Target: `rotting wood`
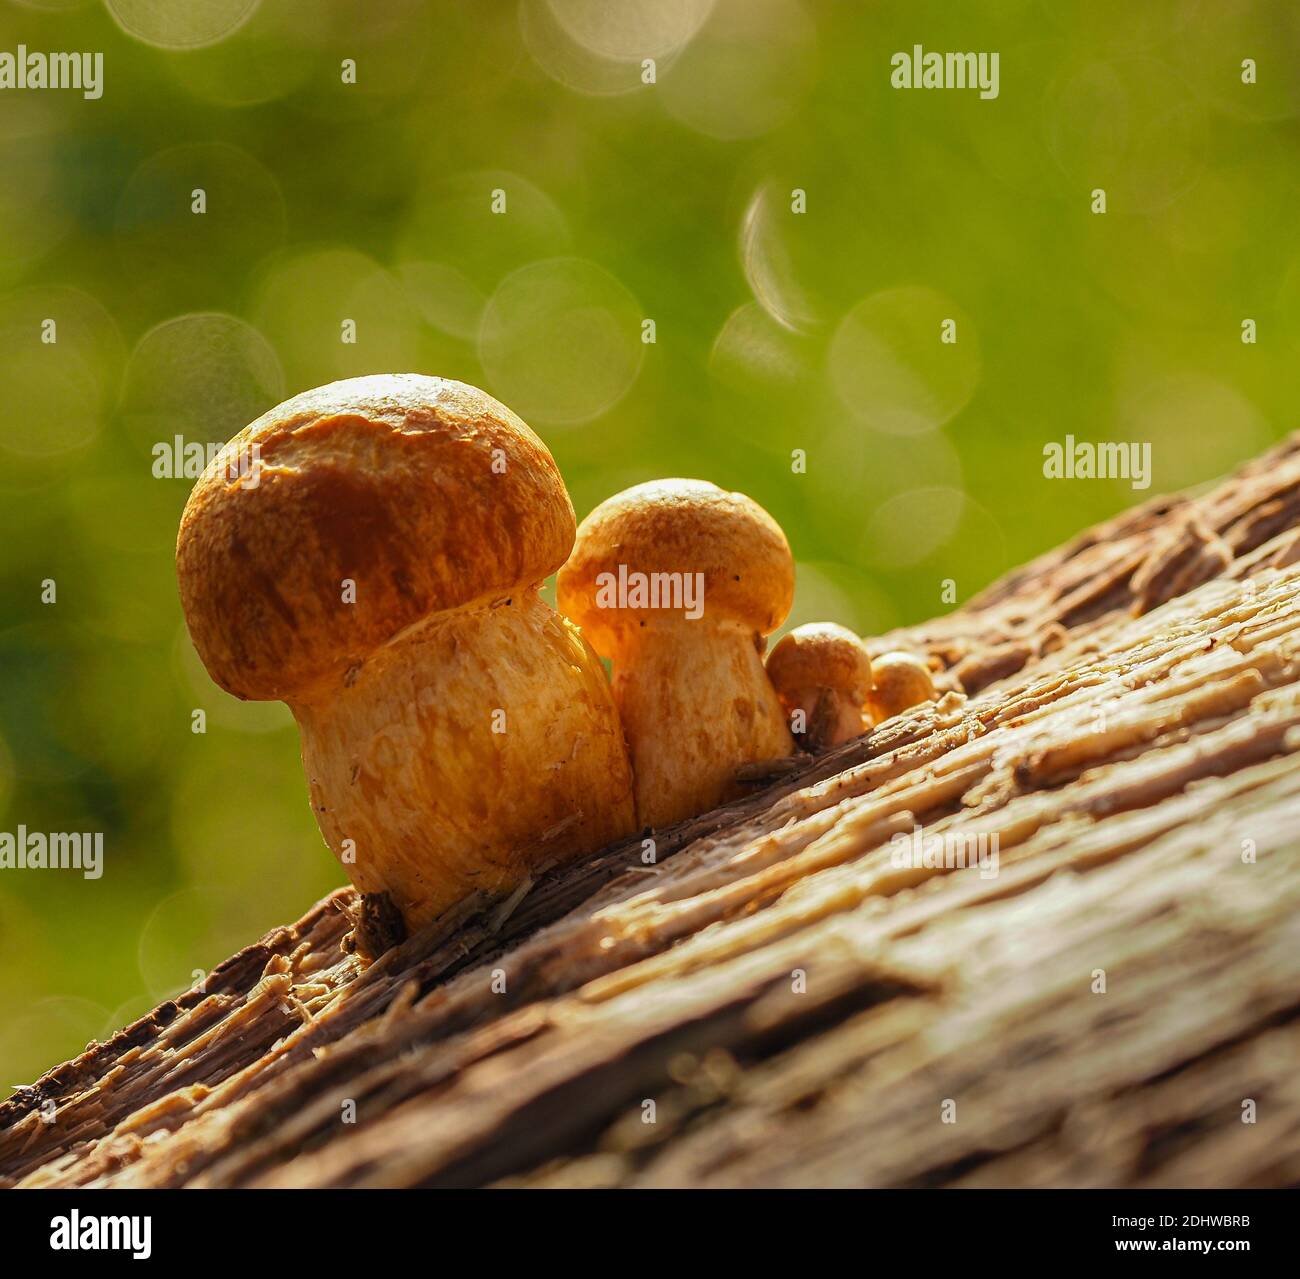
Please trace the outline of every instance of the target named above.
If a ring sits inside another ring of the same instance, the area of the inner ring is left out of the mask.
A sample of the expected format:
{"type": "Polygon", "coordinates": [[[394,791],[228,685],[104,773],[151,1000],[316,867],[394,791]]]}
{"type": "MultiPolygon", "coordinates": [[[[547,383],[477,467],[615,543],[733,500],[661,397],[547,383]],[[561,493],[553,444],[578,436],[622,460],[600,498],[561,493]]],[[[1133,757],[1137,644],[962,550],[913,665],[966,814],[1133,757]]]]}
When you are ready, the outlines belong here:
{"type": "Polygon", "coordinates": [[[641,838],[542,877],[517,901],[471,900],[367,966],[343,947],[354,895],[343,889],[225,963],[193,989],[0,1104],[0,1175],[8,1185],[214,1186],[571,1185],[1278,1185],[1300,1181],[1300,865],[1295,854],[1300,815],[1300,445],[1294,439],[1207,492],[1149,502],[1010,575],[950,616],[872,640],[873,652],[905,647],[940,659],[945,697],[827,755],[755,772],[756,794],[655,837],[655,864],[645,865],[641,838]],[[965,847],[997,845],[997,874],[908,863],[897,854],[917,830],[965,847]]]}

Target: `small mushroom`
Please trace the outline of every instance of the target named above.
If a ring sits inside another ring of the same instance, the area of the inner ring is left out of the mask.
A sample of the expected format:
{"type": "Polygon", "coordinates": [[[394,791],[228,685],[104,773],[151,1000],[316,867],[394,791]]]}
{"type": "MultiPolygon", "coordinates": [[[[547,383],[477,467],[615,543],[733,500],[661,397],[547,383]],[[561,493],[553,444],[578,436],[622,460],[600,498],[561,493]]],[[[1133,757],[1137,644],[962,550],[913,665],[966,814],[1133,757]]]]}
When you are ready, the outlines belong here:
{"type": "Polygon", "coordinates": [[[743,792],[735,778],[739,766],[790,755],[794,745],[780,704],[763,668],[761,638],[778,627],[790,609],[795,572],[789,545],[776,522],[750,498],[696,480],[673,479],[638,485],[603,502],[581,523],[573,555],[557,577],[559,609],[581,626],[598,653],[612,661],[614,693],[632,755],[639,823],[656,827],[703,812],[743,792]]]}
{"type": "Polygon", "coordinates": [[[906,652],[894,651],[885,653],[872,660],[872,685],[864,708],[875,726],[912,707],[935,699],[937,695],[929,668],[921,658],[906,652]]]}
{"type": "Polygon", "coordinates": [[[796,734],[813,753],[823,751],[863,734],[865,727],[862,709],[871,687],[872,665],[865,646],[853,632],[835,623],[811,623],[793,629],[776,644],[767,660],[767,672],[796,734]]]}
{"type": "Polygon", "coordinates": [[[561,477],[545,445],[515,414],[482,392],[459,382],[414,375],[385,375],[336,382],[289,399],[240,432],[195,484],[182,517],[176,553],[180,591],[190,636],[213,680],[240,699],[285,700],[297,720],[313,809],[326,842],[362,894],[388,894],[408,929],[418,928],[476,889],[491,897],[509,893],[540,867],[600,848],[634,830],[630,766],[607,677],[576,629],[539,598],[537,585],[563,562],[572,546],[576,519],[561,477]],[[231,480],[228,459],[255,456],[254,473],[231,480]]]}

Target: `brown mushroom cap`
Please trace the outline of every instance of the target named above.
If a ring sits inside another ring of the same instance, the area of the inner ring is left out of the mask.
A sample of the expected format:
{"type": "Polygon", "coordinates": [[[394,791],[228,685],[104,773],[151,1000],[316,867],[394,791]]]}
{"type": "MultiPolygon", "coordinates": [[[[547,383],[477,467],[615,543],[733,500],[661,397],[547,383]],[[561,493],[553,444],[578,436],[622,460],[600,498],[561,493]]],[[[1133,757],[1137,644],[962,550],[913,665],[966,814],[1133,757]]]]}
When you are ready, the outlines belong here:
{"type": "Polygon", "coordinates": [[[779,694],[789,698],[802,690],[829,689],[845,693],[861,706],[872,683],[872,665],[866,648],[852,631],[836,623],[810,623],[796,628],[783,637],[770,652],[766,663],[768,675],[779,694]]]}
{"type": "Polygon", "coordinates": [[[872,688],[867,702],[868,708],[878,720],[890,718],[916,705],[935,699],[936,695],[932,675],[926,662],[918,656],[903,651],[891,651],[878,656],[872,663],[872,688]]]}
{"type": "Polygon", "coordinates": [[[181,519],[176,564],[184,612],[195,647],[215,682],[241,698],[285,698],[329,674],[345,671],[400,632],[427,617],[537,583],[563,563],[574,541],[575,515],[561,476],[546,446],[514,413],[478,389],[450,380],[405,373],[344,380],[300,394],[269,411],[234,437],[195,485],[181,519]],[[230,473],[231,458],[249,455],[255,445],[259,459],[253,485],[230,473]],[[356,582],[356,604],[342,602],[344,579],[356,582]]]}
{"type": "Polygon", "coordinates": [[[703,606],[706,617],[733,617],[764,636],[781,625],[793,599],[794,563],[786,538],[773,518],[750,498],[699,480],[669,479],[641,484],[613,496],[594,509],[580,525],[573,554],[557,578],[559,607],[575,622],[591,631],[618,629],[618,620],[635,611],[602,609],[597,601],[600,574],[617,576],[621,565],[631,573],[703,573],[703,606]]]}

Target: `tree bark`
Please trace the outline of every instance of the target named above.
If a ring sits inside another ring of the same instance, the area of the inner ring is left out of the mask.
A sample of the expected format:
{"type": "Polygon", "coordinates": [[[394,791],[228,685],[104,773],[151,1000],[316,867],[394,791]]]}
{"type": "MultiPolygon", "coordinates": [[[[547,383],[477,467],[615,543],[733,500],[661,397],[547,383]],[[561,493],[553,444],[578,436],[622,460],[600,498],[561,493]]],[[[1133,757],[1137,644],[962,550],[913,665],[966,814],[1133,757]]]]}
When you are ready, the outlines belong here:
{"type": "Polygon", "coordinates": [[[204,982],[0,1104],[0,1179],[20,1186],[667,1186],[1266,1186],[1300,1181],[1300,865],[1295,856],[1300,810],[1300,441],[1292,440],[1207,492],[1152,501],[1016,571],[947,617],[872,640],[873,651],[902,647],[932,656],[944,697],[824,756],[776,764],[753,796],[656,835],[650,866],[640,838],[546,875],[505,903],[470,900],[368,966],[344,946],[355,895],[342,889],[225,962],[204,982]],[[941,857],[983,849],[984,866],[949,867],[941,857]]]}

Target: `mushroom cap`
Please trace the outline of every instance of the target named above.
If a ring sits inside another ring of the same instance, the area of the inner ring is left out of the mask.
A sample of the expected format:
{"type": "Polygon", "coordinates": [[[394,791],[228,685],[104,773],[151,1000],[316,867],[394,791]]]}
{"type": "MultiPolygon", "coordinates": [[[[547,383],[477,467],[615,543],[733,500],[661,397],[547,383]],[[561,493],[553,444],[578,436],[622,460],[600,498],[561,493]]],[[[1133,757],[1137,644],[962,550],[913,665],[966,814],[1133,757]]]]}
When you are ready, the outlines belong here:
{"type": "Polygon", "coordinates": [[[546,446],[516,414],[475,387],[440,378],[402,373],[343,380],[299,394],[267,412],[232,439],[195,484],[182,516],[177,545],[177,568],[183,608],[194,645],[215,682],[243,699],[288,699],[324,677],[347,671],[398,633],[434,614],[503,596],[541,581],[563,562],[573,543],[576,518],[561,476],[546,446]],[[237,458],[258,460],[246,477],[230,473],[237,458]],[[343,602],[345,579],[355,582],[355,603],[343,602]]]}
{"type": "Polygon", "coordinates": [[[766,667],[770,679],[779,694],[789,698],[802,690],[829,689],[846,693],[860,706],[865,699],[872,683],[872,664],[865,645],[850,629],[834,623],[808,623],[792,630],[775,645],[767,659],[766,667]]]}
{"type": "Polygon", "coordinates": [[[793,603],[794,561],[784,534],[769,514],[750,498],[700,480],[668,479],[636,485],[602,502],[580,524],[574,551],[557,578],[559,609],[588,631],[608,634],[652,613],[666,617],[669,611],[602,607],[598,598],[604,573],[617,580],[620,568],[643,574],[703,574],[703,607],[706,617],[731,617],[765,636],[781,624],[793,603]]]}
{"type": "Polygon", "coordinates": [[[916,655],[901,651],[891,651],[880,655],[872,661],[872,686],[867,705],[881,718],[889,718],[923,702],[934,700],[936,696],[933,678],[927,663],[916,655]]]}

